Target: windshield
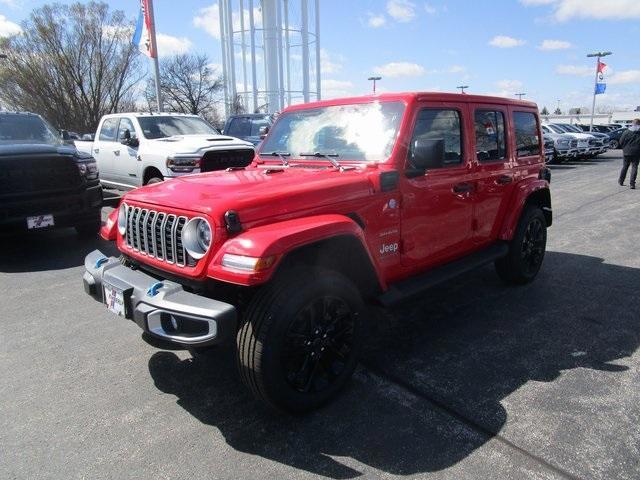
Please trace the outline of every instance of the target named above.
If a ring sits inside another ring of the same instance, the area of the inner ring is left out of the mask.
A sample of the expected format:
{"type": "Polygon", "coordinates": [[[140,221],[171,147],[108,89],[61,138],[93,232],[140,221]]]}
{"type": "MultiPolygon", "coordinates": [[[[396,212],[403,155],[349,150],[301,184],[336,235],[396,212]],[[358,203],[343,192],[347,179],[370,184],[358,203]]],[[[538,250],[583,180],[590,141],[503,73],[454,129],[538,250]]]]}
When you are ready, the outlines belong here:
{"type": "Polygon", "coordinates": [[[550,129],[554,132],[559,134],[566,133],[566,131],[560,127],[556,125],[548,125],[547,127],[550,129]]]}
{"type": "MultiPolygon", "coordinates": [[[[402,102],[376,102],[374,103],[331,106],[290,112],[281,115],[261,147],[260,152],[289,152],[292,158],[300,158],[302,153],[313,153],[330,154],[342,160],[371,161],[382,161],[389,157],[394,146],[405,107],[402,102]]],[[[314,160],[330,161],[329,159],[315,156],[314,160]]]]}
{"type": "Polygon", "coordinates": [[[61,138],[57,132],[40,117],[35,115],[9,114],[2,114],[0,117],[0,144],[53,144],[57,145],[62,144],[61,138]]]}
{"type": "Polygon", "coordinates": [[[139,122],[145,138],[150,139],[155,139],[164,138],[176,135],[209,134],[219,135],[219,132],[201,118],[197,117],[175,116],[169,116],[163,115],[161,116],[148,116],[138,117],[139,122]]]}
{"type": "Polygon", "coordinates": [[[585,133],[578,127],[573,125],[563,124],[562,126],[568,131],[576,133],[585,133]]]}

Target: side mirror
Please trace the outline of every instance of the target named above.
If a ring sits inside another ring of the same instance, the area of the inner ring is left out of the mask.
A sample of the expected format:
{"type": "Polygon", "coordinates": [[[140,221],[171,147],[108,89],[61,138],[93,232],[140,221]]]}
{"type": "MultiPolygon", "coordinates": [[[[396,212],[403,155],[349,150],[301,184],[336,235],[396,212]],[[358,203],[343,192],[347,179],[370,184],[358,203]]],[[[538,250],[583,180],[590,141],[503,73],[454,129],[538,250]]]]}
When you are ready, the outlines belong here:
{"type": "Polygon", "coordinates": [[[64,130],[60,130],[60,132],[62,140],[66,140],[64,141],[70,140],[70,136],[68,131],[63,129],[64,130]]]}
{"type": "Polygon", "coordinates": [[[411,168],[406,172],[409,177],[423,175],[426,170],[443,167],[445,158],[444,139],[416,139],[411,147],[410,154],[410,162],[411,168]]]}
{"type": "Polygon", "coordinates": [[[260,126],[259,132],[260,138],[263,139],[265,138],[269,131],[269,127],[267,126],[262,126],[261,128],[260,126]]]}

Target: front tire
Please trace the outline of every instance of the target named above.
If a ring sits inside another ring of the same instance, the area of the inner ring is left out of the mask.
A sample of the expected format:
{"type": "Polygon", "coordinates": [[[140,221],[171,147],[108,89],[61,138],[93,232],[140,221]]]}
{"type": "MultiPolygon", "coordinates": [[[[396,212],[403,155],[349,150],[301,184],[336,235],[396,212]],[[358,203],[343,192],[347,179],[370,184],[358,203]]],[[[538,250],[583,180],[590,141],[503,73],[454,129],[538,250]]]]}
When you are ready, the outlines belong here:
{"type": "Polygon", "coordinates": [[[237,360],[242,380],[259,400],[276,409],[292,412],[308,411],[317,408],[331,399],[344,387],[355,369],[362,342],[361,321],[364,305],[358,289],[347,278],[335,272],[321,269],[299,268],[284,274],[258,292],[252,300],[246,312],[243,323],[237,335],[237,360]]]}
{"type": "Polygon", "coordinates": [[[543,261],[546,248],[547,228],[545,216],[539,207],[531,205],[525,208],[519,222],[514,236],[510,243],[508,254],[495,262],[496,271],[502,280],[509,284],[522,285],[533,281],[540,269],[543,261]]]}

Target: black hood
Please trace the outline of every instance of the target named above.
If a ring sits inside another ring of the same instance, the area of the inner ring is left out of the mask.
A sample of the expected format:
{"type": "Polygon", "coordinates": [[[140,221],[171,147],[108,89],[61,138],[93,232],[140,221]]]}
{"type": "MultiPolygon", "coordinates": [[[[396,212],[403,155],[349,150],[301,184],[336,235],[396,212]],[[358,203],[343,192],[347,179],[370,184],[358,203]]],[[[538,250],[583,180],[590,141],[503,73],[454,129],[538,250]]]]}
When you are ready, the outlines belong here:
{"type": "Polygon", "coordinates": [[[70,145],[38,144],[14,144],[4,145],[0,144],[0,158],[3,157],[21,155],[48,155],[55,154],[67,156],[74,156],[78,158],[83,158],[88,155],[77,151],[75,147],[70,145]]]}

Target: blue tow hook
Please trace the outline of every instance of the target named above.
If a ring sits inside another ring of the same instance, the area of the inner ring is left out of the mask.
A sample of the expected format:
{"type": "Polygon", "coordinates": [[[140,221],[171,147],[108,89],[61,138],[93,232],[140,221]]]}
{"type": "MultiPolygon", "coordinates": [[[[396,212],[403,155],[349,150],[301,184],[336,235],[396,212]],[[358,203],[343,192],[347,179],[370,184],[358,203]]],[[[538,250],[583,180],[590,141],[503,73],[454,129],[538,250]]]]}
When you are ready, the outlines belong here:
{"type": "Polygon", "coordinates": [[[101,266],[107,262],[108,262],[108,258],[106,257],[101,257],[96,261],[95,266],[96,269],[100,268],[101,266]]]}
{"type": "Polygon", "coordinates": [[[147,295],[152,297],[156,295],[158,292],[158,290],[164,286],[163,282],[156,282],[158,283],[154,283],[151,287],[150,286],[147,292],[147,295]]]}

